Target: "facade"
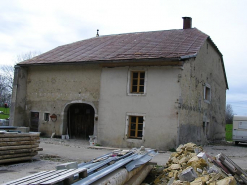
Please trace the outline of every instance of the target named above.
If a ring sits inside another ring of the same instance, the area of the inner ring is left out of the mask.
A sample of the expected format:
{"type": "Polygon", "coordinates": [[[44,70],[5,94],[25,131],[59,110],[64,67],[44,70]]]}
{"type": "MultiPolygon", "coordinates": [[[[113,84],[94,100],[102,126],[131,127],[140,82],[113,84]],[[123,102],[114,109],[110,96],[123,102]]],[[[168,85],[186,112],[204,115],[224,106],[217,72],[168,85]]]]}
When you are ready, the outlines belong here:
{"type": "Polygon", "coordinates": [[[142,146],[160,149],[170,149],[181,143],[192,142],[203,144],[211,140],[222,140],[225,136],[225,105],[227,82],[222,55],[209,36],[195,28],[191,28],[191,18],[184,18],[184,29],[102,36],[58,47],[33,59],[19,63],[15,69],[15,75],[13,88],[12,105],[10,121],[12,125],[30,127],[31,131],[38,131],[47,136],[53,133],[57,136],[68,135],[72,138],[79,138],[88,139],[88,135],[96,135],[99,144],[107,146],[124,147],[137,147],[142,146]]]}

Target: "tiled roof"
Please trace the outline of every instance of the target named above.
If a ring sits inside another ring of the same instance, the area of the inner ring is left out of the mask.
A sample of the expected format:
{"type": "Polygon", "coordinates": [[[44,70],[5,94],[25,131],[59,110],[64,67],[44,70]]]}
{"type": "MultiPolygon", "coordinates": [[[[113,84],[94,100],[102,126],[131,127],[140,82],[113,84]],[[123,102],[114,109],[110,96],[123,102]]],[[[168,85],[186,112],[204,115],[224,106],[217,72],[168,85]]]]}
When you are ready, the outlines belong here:
{"type": "Polygon", "coordinates": [[[183,29],[159,31],[146,32],[142,32],[122,34],[103,36],[96,37],[61,46],[47,52],[31,59],[18,64],[40,64],[59,63],[82,62],[99,61],[103,62],[121,60],[144,59],[155,59],[159,58],[170,59],[178,59],[190,55],[196,55],[205,41],[209,36],[195,28],[190,29],[183,29]]]}

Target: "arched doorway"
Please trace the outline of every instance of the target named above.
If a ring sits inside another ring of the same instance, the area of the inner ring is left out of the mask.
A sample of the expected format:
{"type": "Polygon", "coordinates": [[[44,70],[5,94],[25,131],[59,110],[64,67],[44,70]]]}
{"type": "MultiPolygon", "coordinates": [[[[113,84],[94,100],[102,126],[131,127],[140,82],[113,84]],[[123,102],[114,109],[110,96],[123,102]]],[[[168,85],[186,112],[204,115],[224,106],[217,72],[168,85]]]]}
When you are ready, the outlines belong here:
{"type": "Polygon", "coordinates": [[[82,103],[76,103],[71,105],[70,105],[67,112],[67,123],[68,133],[70,137],[70,138],[81,139],[89,139],[88,135],[93,135],[94,131],[94,121],[95,113],[94,109],[91,105],[82,103]]]}

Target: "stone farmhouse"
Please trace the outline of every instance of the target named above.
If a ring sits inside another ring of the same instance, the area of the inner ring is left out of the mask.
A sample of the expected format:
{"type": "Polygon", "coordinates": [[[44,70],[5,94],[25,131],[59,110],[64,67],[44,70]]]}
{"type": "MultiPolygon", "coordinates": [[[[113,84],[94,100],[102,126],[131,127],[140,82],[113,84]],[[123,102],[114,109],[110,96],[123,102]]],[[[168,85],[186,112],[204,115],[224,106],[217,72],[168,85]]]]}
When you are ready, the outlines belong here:
{"type": "Polygon", "coordinates": [[[122,147],[138,147],[142,146],[165,150],[175,147],[181,143],[193,142],[197,144],[203,144],[213,140],[222,140],[225,136],[225,112],[227,81],[222,54],[209,36],[196,28],[192,28],[192,18],[183,16],[183,29],[131,33],[101,36],[97,34],[96,37],[61,46],[31,59],[18,63],[15,67],[10,123],[14,126],[29,126],[31,131],[38,131],[49,138],[54,132],[56,136],[68,135],[72,138],[79,138],[88,139],[89,135],[97,136],[97,143],[105,146],[122,147]]]}

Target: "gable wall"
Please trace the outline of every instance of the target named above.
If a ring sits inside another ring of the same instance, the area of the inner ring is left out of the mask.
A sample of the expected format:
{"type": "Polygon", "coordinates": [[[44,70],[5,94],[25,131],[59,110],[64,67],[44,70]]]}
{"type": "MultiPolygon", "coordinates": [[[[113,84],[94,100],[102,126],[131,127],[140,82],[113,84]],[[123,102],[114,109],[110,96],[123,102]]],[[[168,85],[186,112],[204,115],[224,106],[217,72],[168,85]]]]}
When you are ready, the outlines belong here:
{"type": "Polygon", "coordinates": [[[192,141],[199,144],[203,144],[210,140],[221,140],[225,138],[225,117],[226,85],[220,56],[211,45],[209,42],[205,42],[205,43],[200,50],[196,58],[188,60],[184,63],[184,68],[181,72],[181,81],[180,79],[181,93],[180,99],[179,120],[180,125],[179,133],[179,143],[184,143],[192,141]],[[206,84],[210,85],[211,91],[211,102],[204,101],[204,89],[206,84]],[[204,121],[206,124],[202,125],[204,121]]]}
{"type": "Polygon", "coordinates": [[[138,147],[143,146],[161,149],[170,149],[175,147],[177,136],[177,124],[178,124],[176,103],[179,96],[178,74],[180,70],[179,67],[159,66],[155,66],[151,67],[147,66],[139,67],[102,68],[101,85],[99,107],[99,120],[98,133],[99,143],[105,146],[126,147],[138,147]],[[136,139],[127,139],[126,132],[127,127],[126,122],[127,115],[131,113],[145,115],[145,122],[144,135],[142,140],[136,139]],[[146,71],[146,95],[128,95],[128,74],[132,70],[146,71]]]}

